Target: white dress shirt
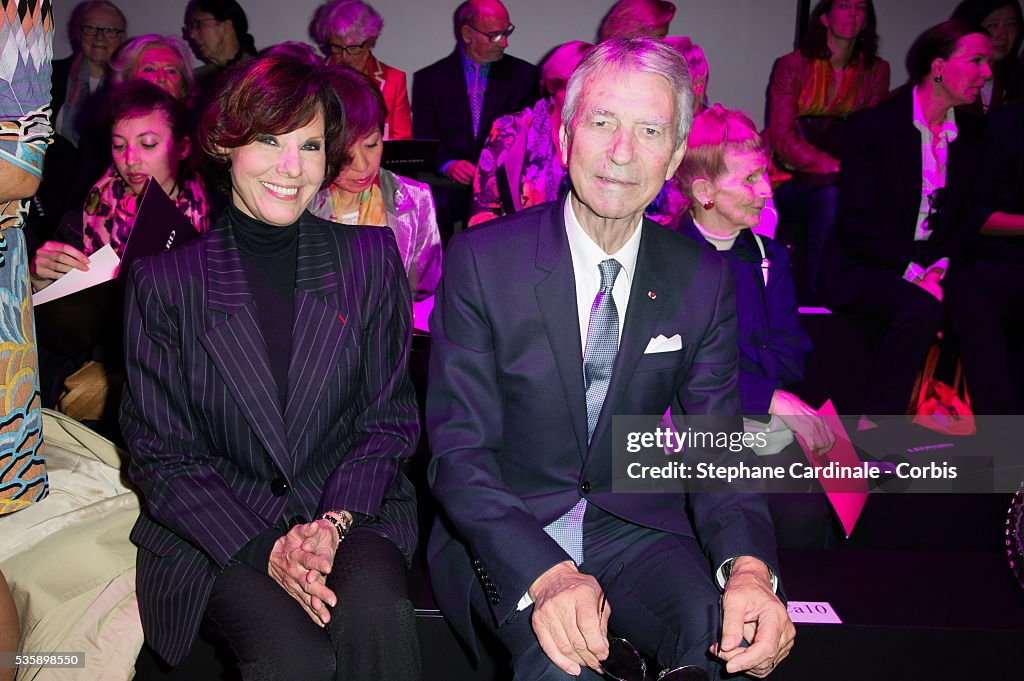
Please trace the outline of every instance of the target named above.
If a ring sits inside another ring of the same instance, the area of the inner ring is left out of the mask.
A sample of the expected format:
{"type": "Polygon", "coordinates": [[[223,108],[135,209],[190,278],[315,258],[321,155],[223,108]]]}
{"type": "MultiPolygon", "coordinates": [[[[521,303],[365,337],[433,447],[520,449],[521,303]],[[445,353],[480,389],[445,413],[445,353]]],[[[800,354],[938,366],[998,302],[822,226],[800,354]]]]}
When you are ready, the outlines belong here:
{"type": "MultiPolygon", "coordinates": [[[[913,89],[913,124],[921,134],[922,175],[921,196],[915,230],[915,241],[927,241],[933,232],[928,219],[931,210],[930,198],[935,191],[945,188],[946,182],[949,145],[957,139],[958,134],[953,107],[949,109],[937,136],[932,131],[924,117],[918,97],[918,87],[913,89]]],[[[903,276],[912,282],[932,269],[938,267],[944,270],[948,268],[948,257],[931,264],[910,263],[903,276]]]]}
{"type": "Polygon", "coordinates": [[[601,280],[599,263],[610,258],[617,260],[622,268],[616,278],[612,292],[619,319],[618,331],[620,340],[634,274],[641,237],[642,216],[638,221],[631,236],[619,250],[612,254],[606,253],[583,229],[574,213],[571,196],[566,198],[563,211],[568,243],[574,271],[581,343],[581,347],[585,350],[591,309],[600,287],[601,280]]]}

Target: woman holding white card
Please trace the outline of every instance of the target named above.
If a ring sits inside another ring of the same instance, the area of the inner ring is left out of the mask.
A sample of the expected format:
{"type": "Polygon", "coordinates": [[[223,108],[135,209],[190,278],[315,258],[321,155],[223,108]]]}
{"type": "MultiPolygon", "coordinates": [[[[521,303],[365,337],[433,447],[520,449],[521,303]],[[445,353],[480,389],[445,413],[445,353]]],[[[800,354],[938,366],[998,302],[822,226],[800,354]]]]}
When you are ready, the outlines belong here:
{"type": "Polygon", "coordinates": [[[39,248],[32,260],[31,271],[33,290],[39,291],[72,269],[88,270],[88,256],[109,243],[119,255],[127,242],[137,209],[137,200],[150,178],[155,180],[199,232],[207,231],[210,223],[209,206],[205,186],[186,162],[192,143],[184,131],[188,120],[182,103],[154,84],[141,80],[133,80],[117,86],[107,98],[105,116],[111,123],[111,149],[113,164],[90,191],[81,211],[68,212],[57,232],[58,240],[48,241],[39,248]]]}

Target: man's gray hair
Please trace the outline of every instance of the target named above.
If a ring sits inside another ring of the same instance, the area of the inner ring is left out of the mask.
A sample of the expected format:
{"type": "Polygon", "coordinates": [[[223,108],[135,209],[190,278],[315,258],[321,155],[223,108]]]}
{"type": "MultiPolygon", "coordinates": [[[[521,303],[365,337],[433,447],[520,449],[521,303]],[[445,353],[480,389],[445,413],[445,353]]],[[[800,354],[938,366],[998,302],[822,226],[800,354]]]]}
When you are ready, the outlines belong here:
{"type": "Polygon", "coordinates": [[[676,149],[686,140],[693,122],[694,112],[694,98],[689,71],[685,59],[675,50],[658,39],[646,37],[624,39],[611,39],[599,44],[589,51],[574,71],[568,83],[562,115],[562,122],[571,138],[578,113],[578,108],[585,86],[602,71],[609,69],[625,73],[630,72],[648,73],[664,77],[668,81],[676,101],[675,111],[677,127],[676,149]]]}

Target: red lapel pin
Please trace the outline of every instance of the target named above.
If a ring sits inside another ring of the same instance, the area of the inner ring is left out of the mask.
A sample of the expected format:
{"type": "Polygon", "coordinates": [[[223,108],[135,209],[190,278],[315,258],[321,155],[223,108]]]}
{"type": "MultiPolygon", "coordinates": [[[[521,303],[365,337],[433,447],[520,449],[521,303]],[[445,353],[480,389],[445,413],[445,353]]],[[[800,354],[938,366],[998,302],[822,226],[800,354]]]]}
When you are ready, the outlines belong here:
{"type": "Polygon", "coordinates": [[[647,294],[649,298],[653,300],[656,299],[657,295],[657,294],[649,290],[647,294]]]}
{"type": "Polygon", "coordinates": [[[340,314],[338,314],[338,319],[344,323],[347,323],[345,317],[340,314]]]}

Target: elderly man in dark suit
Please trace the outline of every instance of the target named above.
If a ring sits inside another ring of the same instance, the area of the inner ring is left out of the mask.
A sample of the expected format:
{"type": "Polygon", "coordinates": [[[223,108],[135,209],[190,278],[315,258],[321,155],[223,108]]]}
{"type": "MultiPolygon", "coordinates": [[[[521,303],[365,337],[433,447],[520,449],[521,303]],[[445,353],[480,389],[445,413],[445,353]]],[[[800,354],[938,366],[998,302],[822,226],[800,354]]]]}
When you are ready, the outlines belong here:
{"type": "Polygon", "coordinates": [[[449,56],[415,73],[413,85],[413,134],[418,139],[440,139],[437,163],[440,170],[457,184],[469,186],[473,181],[477,160],[494,121],[500,116],[520,110],[533,103],[538,95],[538,71],[533,65],[504,53],[513,30],[508,11],[499,0],[469,0],[458,7],[454,18],[457,47],[449,56]]]}
{"type": "Polygon", "coordinates": [[[430,482],[444,512],[432,534],[428,553],[439,603],[460,633],[472,642],[471,610],[494,629],[511,653],[517,679],[595,678],[609,652],[608,625],[666,668],[692,664],[720,673],[719,656],[730,672],[769,673],[791,648],[795,631],[775,591],[773,530],[761,497],[746,494],[618,493],[612,489],[612,416],[622,414],[683,414],[717,419],[738,429],[736,310],[728,266],[715,254],[643,218],[643,211],[681,161],[693,113],[693,96],[684,60],[657,40],[645,39],[607,41],[584,58],[569,82],[560,136],[573,187],[565,200],[537,207],[459,234],[451,241],[431,325],[434,340],[427,411],[431,447],[430,482]],[[719,617],[719,585],[724,585],[724,621],[719,617]]]}

